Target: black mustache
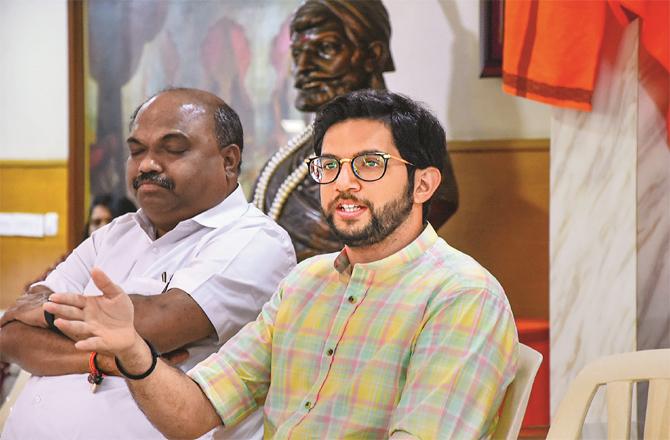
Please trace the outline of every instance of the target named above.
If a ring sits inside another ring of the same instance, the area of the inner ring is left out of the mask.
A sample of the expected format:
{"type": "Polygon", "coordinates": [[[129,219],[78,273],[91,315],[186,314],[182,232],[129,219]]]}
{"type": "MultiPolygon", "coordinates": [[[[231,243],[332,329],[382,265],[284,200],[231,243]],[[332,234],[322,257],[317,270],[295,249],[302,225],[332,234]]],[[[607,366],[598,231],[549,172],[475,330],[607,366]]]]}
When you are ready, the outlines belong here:
{"type": "Polygon", "coordinates": [[[154,172],[148,173],[140,173],[137,177],[133,179],[132,186],[136,190],[144,183],[152,183],[164,188],[170,190],[174,189],[174,183],[170,178],[166,177],[154,172]]]}

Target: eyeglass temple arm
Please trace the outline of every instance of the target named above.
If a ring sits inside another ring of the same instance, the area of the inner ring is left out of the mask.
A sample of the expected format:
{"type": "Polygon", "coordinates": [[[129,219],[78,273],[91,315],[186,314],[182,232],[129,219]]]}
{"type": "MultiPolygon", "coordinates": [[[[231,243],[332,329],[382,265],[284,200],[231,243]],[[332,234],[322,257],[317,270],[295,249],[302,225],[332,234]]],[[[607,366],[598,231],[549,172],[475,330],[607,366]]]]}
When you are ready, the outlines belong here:
{"type": "Polygon", "coordinates": [[[400,157],[397,157],[393,155],[386,153],[385,154],[384,152],[383,157],[388,158],[392,158],[394,159],[402,162],[409,165],[415,166],[414,164],[400,157]]]}

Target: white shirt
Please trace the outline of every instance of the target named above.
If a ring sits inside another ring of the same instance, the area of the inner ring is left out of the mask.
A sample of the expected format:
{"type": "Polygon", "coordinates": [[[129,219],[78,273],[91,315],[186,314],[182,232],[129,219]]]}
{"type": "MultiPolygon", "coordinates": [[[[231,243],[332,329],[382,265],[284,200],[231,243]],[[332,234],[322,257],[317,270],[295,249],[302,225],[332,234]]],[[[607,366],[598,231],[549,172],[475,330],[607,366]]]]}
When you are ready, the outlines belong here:
{"type": "MultiPolygon", "coordinates": [[[[279,282],[296,264],[295,254],[288,234],[260,211],[247,202],[240,186],[220,204],[190,219],[180,222],[174,229],[155,240],[155,230],[142,211],[122,216],[96,232],[82,244],[41,283],[56,292],[82,292],[86,295],[100,295],[99,291],[90,278],[90,269],[99,267],[128,293],[147,295],[159,294],[168,288],[178,288],[188,293],[200,306],[216,329],[218,337],[188,345],[190,357],[180,368],[186,371],[215,351],[245,324],[256,318],[262,306],[271,296],[279,282]]],[[[95,393],[91,393],[86,373],[60,376],[31,378],[11,411],[2,435],[3,439],[35,439],[39,438],[134,439],[163,438],[140,411],[130,394],[123,378],[106,377],[95,393]]],[[[258,412],[238,427],[216,433],[216,438],[259,438],[262,434],[262,413],[258,412]]]]}

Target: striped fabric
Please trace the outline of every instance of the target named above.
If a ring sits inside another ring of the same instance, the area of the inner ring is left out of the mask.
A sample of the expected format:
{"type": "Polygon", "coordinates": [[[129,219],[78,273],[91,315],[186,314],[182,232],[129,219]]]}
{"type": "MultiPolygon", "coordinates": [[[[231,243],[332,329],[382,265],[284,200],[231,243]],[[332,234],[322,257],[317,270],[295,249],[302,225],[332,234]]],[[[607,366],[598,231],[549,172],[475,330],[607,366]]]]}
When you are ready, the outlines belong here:
{"type": "Polygon", "coordinates": [[[249,324],[219,350],[188,373],[202,388],[227,426],[235,425],[259,405],[265,404],[265,438],[385,438],[400,430],[424,439],[451,438],[478,438],[491,436],[497,421],[497,410],[516,370],[517,336],[510,307],[499,283],[472,258],[450,247],[428,225],[420,236],[404,249],[382,260],[366,264],[349,265],[346,253],[323,255],[304,261],[289,274],[255,322],[249,324]]]}

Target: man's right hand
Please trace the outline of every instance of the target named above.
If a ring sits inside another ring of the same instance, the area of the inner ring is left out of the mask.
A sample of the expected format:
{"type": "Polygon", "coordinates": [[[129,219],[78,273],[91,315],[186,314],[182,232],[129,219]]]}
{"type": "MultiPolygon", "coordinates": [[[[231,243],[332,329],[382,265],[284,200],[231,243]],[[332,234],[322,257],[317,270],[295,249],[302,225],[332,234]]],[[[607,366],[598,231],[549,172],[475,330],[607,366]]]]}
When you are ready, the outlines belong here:
{"type": "Polygon", "coordinates": [[[138,351],[137,344],[144,345],[133,325],[134,311],[132,301],[124,291],[110,280],[101,270],[94,268],[91,273],[93,281],[103,294],[99,296],[86,296],[78,294],[54,293],[49,298],[50,302],[44,304],[43,309],[57,316],[55,325],[70,338],[76,341],[75,348],[84,351],[93,351],[107,353],[121,357],[125,354],[138,351]]]}

